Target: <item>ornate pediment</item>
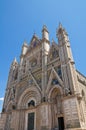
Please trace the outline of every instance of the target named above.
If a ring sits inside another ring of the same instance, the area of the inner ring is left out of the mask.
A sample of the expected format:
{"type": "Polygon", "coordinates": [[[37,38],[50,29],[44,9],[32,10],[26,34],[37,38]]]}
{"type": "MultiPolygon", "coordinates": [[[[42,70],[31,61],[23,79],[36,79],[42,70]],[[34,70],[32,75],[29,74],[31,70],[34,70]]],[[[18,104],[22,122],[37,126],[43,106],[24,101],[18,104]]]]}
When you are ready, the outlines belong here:
{"type": "Polygon", "coordinates": [[[35,35],[37,34],[34,34],[31,40],[30,44],[30,48],[33,48],[39,45],[40,43],[40,39],[35,35]]]}
{"type": "Polygon", "coordinates": [[[63,87],[63,83],[61,75],[61,71],[59,67],[57,68],[52,67],[51,72],[49,77],[46,93],[52,86],[56,85],[60,85],[59,86],[63,87]]]}

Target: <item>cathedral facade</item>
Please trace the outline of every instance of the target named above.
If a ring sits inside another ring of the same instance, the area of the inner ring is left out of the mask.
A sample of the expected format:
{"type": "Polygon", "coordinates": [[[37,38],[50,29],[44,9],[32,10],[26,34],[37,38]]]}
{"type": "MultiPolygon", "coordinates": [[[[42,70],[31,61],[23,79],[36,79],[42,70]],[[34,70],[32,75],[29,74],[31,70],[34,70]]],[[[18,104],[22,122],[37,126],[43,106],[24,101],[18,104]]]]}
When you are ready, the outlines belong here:
{"type": "Polygon", "coordinates": [[[53,39],[51,43],[50,43],[48,30],[46,26],[43,26],[42,33],[42,39],[38,38],[36,34],[34,34],[31,40],[29,46],[25,41],[23,45],[20,58],[20,62],[19,64],[15,58],[13,62],[12,62],[9,73],[8,81],[5,95],[3,107],[0,119],[0,130],[86,130],[86,77],[82,75],[79,71],[76,70],[74,63],[69,40],[68,35],[66,31],[62,26],[61,23],[58,28],[56,33],[58,40],[58,45],[53,39]]]}

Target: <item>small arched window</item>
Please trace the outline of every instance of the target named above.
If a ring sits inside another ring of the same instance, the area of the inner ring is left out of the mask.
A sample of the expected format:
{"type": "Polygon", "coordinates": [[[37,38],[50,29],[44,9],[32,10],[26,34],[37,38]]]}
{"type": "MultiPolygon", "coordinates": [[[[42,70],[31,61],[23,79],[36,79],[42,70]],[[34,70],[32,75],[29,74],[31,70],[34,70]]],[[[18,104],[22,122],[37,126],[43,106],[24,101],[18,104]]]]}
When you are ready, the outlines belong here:
{"type": "Polygon", "coordinates": [[[34,100],[32,100],[28,103],[28,107],[35,106],[35,104],[34,100]]]}

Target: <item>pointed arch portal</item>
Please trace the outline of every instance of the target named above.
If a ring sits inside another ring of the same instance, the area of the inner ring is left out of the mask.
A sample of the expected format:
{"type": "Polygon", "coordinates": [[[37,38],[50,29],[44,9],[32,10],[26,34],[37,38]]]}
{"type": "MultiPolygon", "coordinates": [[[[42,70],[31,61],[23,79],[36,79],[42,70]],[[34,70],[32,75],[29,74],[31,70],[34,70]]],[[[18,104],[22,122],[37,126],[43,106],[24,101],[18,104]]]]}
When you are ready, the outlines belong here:
{"type": "Polygon", "coordinates": [[[58,128],[58,130],[64,130],[64,119],[62,107],[62,96],[63,96],[61,92],[61,89],[58,87],[54,87],[54,88],[50,90],[49,97],[47,98],[50,98],[51,105],[51,109],[52,123],[52,128],[58,128]]]}

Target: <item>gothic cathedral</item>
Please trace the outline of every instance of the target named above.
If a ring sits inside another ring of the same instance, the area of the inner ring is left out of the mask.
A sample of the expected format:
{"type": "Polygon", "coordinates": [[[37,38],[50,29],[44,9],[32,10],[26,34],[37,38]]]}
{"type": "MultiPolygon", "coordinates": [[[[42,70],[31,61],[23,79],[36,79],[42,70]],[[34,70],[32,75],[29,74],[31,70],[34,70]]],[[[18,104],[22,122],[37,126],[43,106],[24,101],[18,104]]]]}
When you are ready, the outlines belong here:
{"type": "Polygon", "coordinates": [[[20,62],[19,64],[15,58],[13,62],[12,62],[9,73],[8,81],[5,95],[4,102],[0,119],[0,130],[86,130],[86,77],[82,75],[79,71],[76,70],[72,54],[69,40],[68,35],[66,31],[62,26],[61,23],[58,28],[56,33],[58,40],[58,45],[53,39],[51,43],[50,43],[48,30],[46,26],[43,26],[42,33],[42,39],[38,38],[36,34],[34,34],[31,40],[29,46],[25,41],[23,45],[20,58],[20,62]]]}

